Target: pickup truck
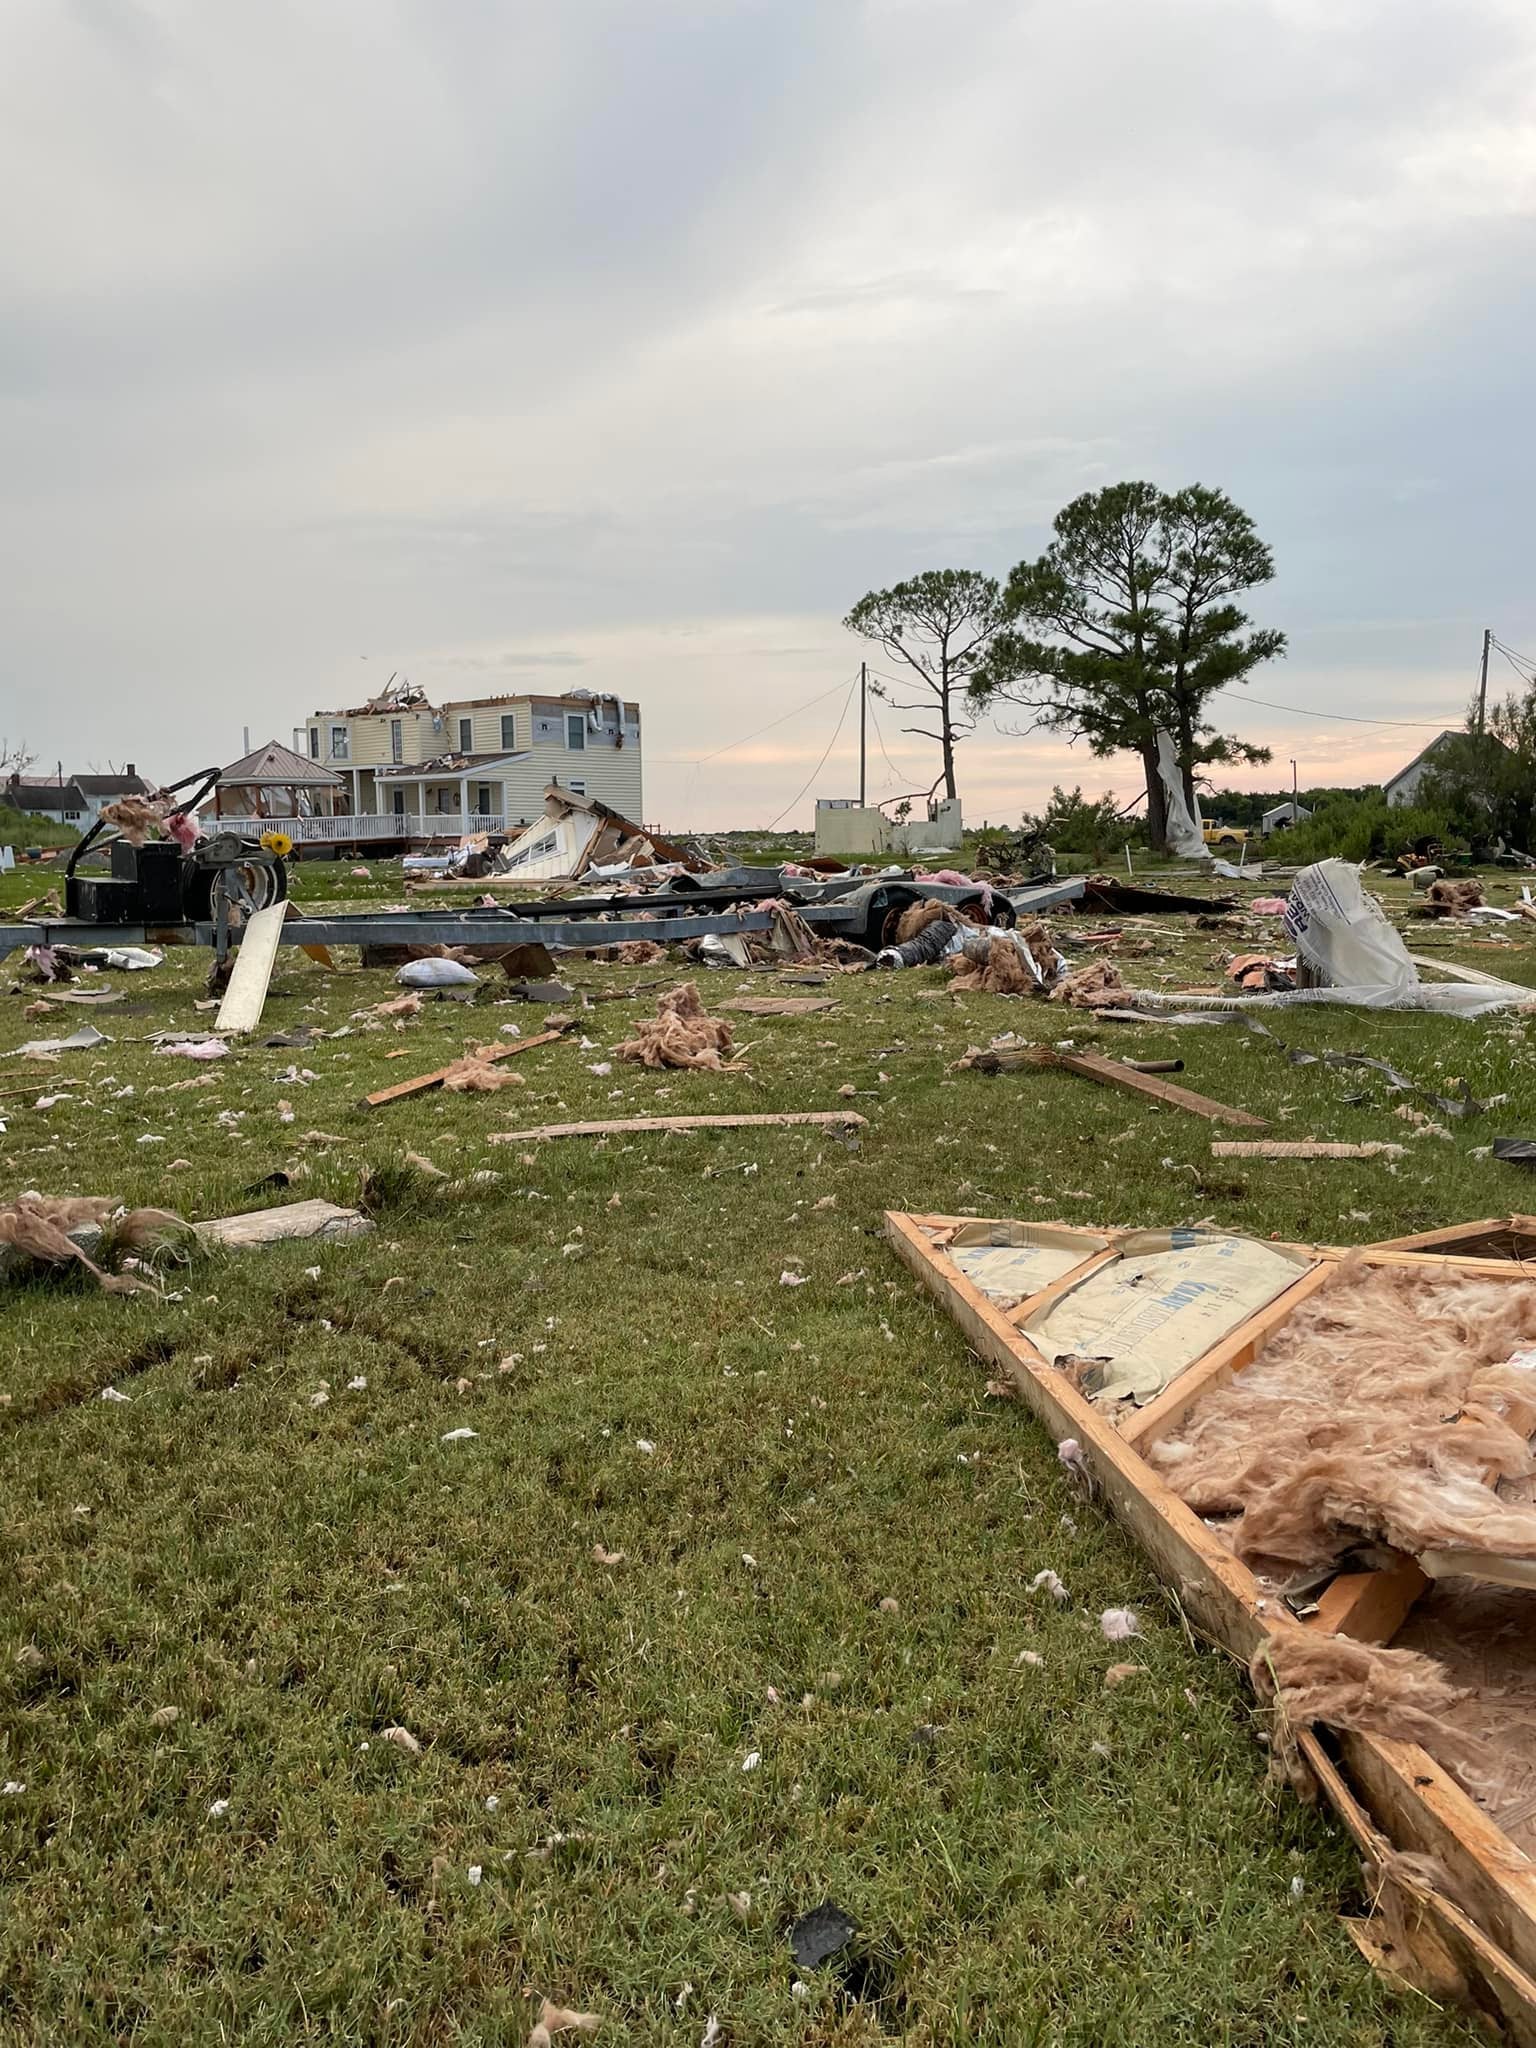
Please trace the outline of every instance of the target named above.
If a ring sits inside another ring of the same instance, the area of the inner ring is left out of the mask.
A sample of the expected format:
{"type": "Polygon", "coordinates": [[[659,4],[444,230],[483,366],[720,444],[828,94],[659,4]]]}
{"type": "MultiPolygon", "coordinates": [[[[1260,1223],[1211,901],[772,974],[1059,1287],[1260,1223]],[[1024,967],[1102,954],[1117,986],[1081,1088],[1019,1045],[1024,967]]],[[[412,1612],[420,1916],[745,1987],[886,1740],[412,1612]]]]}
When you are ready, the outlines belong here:
{"type": "Polygon", "coordinates": [[[1204,823],[1202,833],[1205,845],[1220,849],[1239,849],[1251,836],[1248,828],[1216,823],[1204,823]]]}

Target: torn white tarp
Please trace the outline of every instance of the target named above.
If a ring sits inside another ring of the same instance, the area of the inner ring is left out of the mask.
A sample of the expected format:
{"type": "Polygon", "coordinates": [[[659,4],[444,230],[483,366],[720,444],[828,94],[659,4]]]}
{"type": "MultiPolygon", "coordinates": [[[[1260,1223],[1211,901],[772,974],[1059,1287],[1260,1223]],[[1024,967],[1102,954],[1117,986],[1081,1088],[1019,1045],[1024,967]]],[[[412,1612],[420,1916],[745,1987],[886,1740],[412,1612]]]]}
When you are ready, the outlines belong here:
{"type": "Polygon", "coordinates": [[[1168,850],[1178,855],[1208,862],[1211,856],[1204,842],[1197,799],[1192,813],[1184,798],[1182,777],[1173,740],[1165,730],[1159,730],[1156,736],[1159,776],[1163,787],[1166,811],[1166,838],[1168,850]]]}
{"type": "Polygon", "coordinates": [[[1151,1400],[1186,1368],[1310,1268],[1304,1255],[1233,1235],[1179,1230],[1139,1232],[1125,1243],[1120,1254],[1026,1321],[1023,1331],[1051,1362],[1067,1368],[1084,1392],[1102,1406],[1129,1399],[1138,1404],[1151,1400]]]}

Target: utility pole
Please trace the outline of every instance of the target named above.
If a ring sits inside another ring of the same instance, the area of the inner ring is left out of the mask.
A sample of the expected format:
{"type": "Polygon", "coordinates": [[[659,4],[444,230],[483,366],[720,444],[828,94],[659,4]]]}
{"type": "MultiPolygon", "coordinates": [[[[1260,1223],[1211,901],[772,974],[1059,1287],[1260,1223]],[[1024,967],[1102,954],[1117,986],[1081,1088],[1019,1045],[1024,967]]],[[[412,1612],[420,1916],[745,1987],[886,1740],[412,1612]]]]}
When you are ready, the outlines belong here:
{"type": "MultiPolygon", "coordinates": [[[[860,738],[859,761],[859,805],[862,810],[866,804],[867,729],[867,662],[861,662],[860,677],[860,738]]],[[[1485,672],[1486,668],[1486,652],[1485,648],[1485,672]]]]}
{"type": "Polygon", "coordinates": [[[1486,700],[1489,659],[1492,636],[1490,628],[1484,628],[1481,657],[1477,731],[1479,738],[1483,737],[1485,730],[1486,700]]]}
{"type": "Polygon", "coordinates": [[[1292,827],[1299,823],[1299,803],[1297,763],[1294,757],[1291,761],[1293,776],[1292,827]]]}

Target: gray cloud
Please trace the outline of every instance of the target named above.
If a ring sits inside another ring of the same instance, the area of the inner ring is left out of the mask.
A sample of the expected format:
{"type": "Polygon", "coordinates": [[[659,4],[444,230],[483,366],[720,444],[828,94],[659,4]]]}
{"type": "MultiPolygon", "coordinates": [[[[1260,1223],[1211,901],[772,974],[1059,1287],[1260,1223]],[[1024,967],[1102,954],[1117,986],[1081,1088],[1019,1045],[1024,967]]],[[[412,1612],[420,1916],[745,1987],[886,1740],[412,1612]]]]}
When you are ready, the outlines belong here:
{"type": "MultiPolygon", "coordinates": [[[[862,589],[943,561],[1002,570],[1039,546],[1061,501],[1121,474],[1224,484],[1254,513],[1281,563],[1263,610],[1292,631],[1292,656],[1257,688],[1278,701],[1380,717],[1459,710],[1485,618],[1516,645],[1536,644],[1528,571],[1526,390],[1536,184],[1536,22],[1510,0],[1163,0],[1022,0],[656,0],[516,10],[477,0],[286,0],[234,13],[181,0],[24,0],[0,25],[0,541],[7,562],[0,719],[43,751],[151,759],[167,773],[345,693],[361,652],[430,686],[569,667],[644,697],[656,767],[646,808],[701,824],[777,811],[827,742],[833,716],[783,728],[794,747],[689,788],[683,763],[832,686],[860,655],[836,623],[862,589]]],[[[1064,771],[1094,787],[1109,770],[979,735],[967,749],[987,804],[1033,800],[1064,771]]],[[[1286,744],[1340,760],[1340,729],[1268,714],[1286,744]]]]}

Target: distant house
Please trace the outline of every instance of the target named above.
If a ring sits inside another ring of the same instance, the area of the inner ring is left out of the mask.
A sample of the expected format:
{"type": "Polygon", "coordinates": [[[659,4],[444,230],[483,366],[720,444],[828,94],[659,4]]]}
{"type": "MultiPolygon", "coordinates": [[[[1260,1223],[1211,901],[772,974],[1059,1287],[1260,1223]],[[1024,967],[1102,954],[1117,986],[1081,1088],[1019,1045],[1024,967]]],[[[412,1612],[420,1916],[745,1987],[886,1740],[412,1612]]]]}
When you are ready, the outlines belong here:
{"type": "Polygon", "coordinates": [[[381,836],[386,818],[411,837],[440,837],[475,831],[511,832],[541,817],[549,784],[599,801],[631,819],[642,816],[641,714],[639,704],[616,695],[580,689],[556,696],[529,693],[455,701],[434,708],[421,691],[396,686],[359,708],[315,713],[294,733],[297,746],[313,763],[337,773],[350,785],[350,811],[357,818],[378,818],[381,826],[362,836],[381,836]]]}
{"type": "Polygon", "coordinates": [[[94,824],[105,806],[129,795],[147,797],[153,794],[155,786],[138,774],[134,763],[129,762],[124,770],[97,774],[78,774],[71,779],[85,797],[87,806],[86,826],[94,824]]]}
{"type": "Polygon", "coordinates": [[[1261,817],[1261,834],[1267,838],[1277,830],[1286,828],[1311,818],[1313,812],[1306,806],[1289,800],[1267,810],[1261,817]]]}
{"type": "MultiPolygon", "coordinates": [[[[1437,735],[1425,748],[1382,786],[1389,805],[1407,805],[1415,801],[1422,782],[1443,756],[1448,745],[1469,738],[1465,732],[1447,730],[1437,735]]],[[[1484,744],[1492,744],[1508,754],[1509,749],[1492,734],[1486,734],[1484,744]]]]}
{"type": "Polygon", "coordinates": [[[30,817],[68,826],[83,832],[87,824],[88,799],[75,780],[26,778],[13,773],[4,784],[4,800],[9,807],[30,817]]]}
{"type": "Polygon", "coordinates": [[[28,778],[13,774],[4,785],[5,802],[31,816],[45,817],[84,833],[96,823],[103,807],[128,795],[149,796],[154,787],[138,775],[132,762],[124,771],[98,774],[79,774],[64,778],[28,778]]]}

